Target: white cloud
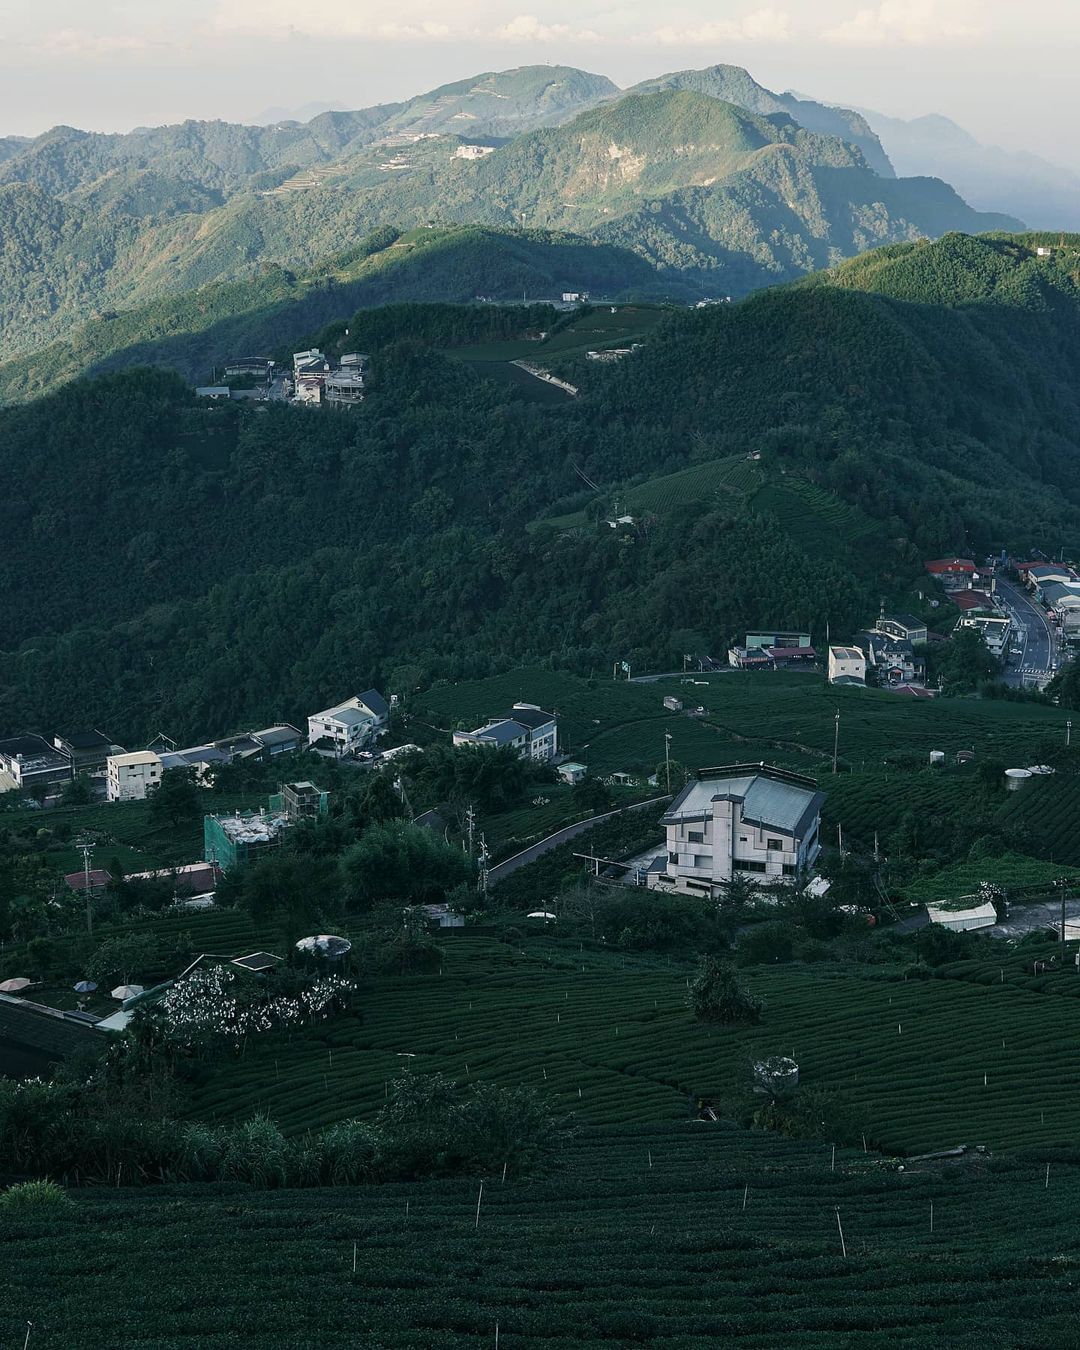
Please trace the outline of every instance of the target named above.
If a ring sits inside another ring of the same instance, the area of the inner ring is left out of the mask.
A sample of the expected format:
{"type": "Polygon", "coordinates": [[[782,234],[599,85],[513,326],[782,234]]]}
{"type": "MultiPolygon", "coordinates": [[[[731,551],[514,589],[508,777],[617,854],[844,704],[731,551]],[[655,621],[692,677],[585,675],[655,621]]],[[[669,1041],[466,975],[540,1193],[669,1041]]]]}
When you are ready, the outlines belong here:
{"type": "Polygon", "coordinates": [[[685,47],[704,46],[725,42],[785,42],[792,37],[791,19],[787,12],[770,8],[766,8],[746,14],[740,19],[707,21],[701,24],[686,26],[664,26],[650,32],[638,34],[633,40],[642,44],[655,43],[665,46],[681,46],[685,47]]]}
{"type": "Polygon", "coordinates": [[[93,34],[79,29],[65,28],[44,34],[35,44],[38,51],[48,56],[84,60],[142,53],[152,48],[155,44],[145,37],[129,34],[93,34]]]}
{"type": "Polygon", "coordinates": [[[582,42],[598,42],[602,40],[598,33],[587,29],[575,29],[568,25],[560,23],[552,24],[545,24],[532,15],[518,15],[508,23],[496,29],[493,36],[501,40],[511,42],[549,42],[563,40],[582,42]]]}
{"type": "Polygon", "coordinates": [[[962,41],[978,35],[981,31],[978,6],[965,0],[945,0],[944,5],[937,0],[882,0],[878,7],[861,9],[849,19],[823,33],[824,39],[832,43],[860,46],[926,45],[942,42],[962,41]]]}
{"type": "Polygon", "coordinates": [[[217,34],[283,39],[299,37],[334,40],[363,39],[385,41],[443,40],[462,35],[454,24],[424,18],[419,10],[430,12],[430,6],[400,4],[394,7],[400,19],[385,19],[385,7],[355,3],[339,7],[295,4],[290,0],[220,0],[211,22],[211,29],[217,34]]]}

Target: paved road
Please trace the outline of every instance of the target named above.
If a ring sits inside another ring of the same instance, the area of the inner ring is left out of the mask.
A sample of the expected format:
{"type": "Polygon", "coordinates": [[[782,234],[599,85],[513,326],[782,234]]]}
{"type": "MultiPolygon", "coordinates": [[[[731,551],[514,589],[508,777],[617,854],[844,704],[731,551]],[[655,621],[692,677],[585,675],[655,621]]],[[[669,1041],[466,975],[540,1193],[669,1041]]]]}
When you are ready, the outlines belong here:
{"type": "Polygon", "coordinates": [[[608,812],[562,828],[519,853],[493,866],[489,871],[489,885],[497,882],[546,853],[606,820],[628,811],[642,810],[668,798],[662,796],[608,812]]]}
{"type": "Polygon", "coordinates": [[[1015,626],[1023,635],[1023,656],[1011,659],[1005,674],[1005,681],[1013,686],[1041,685],[1051,676],[1056,667],[1057,651],[1056,633],[1045,612],[1026,592],[1012,583],[999,578],[997,585],[998,594],[1009,613],[1015,626]]]}

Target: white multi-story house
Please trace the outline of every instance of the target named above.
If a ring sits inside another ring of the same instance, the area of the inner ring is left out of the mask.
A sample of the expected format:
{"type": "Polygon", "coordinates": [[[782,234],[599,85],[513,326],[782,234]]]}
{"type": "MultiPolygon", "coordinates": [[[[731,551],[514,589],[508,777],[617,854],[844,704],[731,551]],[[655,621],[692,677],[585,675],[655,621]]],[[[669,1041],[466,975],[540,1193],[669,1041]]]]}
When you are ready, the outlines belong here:
{"type": "Polygon", "coordinates": [[[372,689],[308,718],[308,743],[310,748],[327,757],[342,758],[351,756],[370,745],[387,723],[390,710],[382,694],[372,689]]]}
{"type": "Polygon", "coordinates": [[[860,648],[845,646],[830,646],[828,650],[828,679],[830,684],[856,684],[865,685],[866,677],[866,656],[860,648]]]}
{"type": "Polygon", "coordinates": [[[724,885],[739,876],[760,884],[771,882],[797,882],[807,876],[820,852],[819,827],[824,796],[810,778],[761,764],[741,764],[704,771],[677,796],[662,819],[666,832],[666,861],[648,873],[648,887],[714,899],[724,885]]]}
{"type": "Polygon", "coordinates": [[[161,783],[162,759],[153,751],[140,751],[130,753],[109,756],[106,761],[107,800],[112,801],[142,800],[161,783]]]}
{"type": "Polygon", "coordinates": [[[513,747],[521,757],[547,763],[556,757],[557,749],[557,717],[532,704],[519,702],[503,717],[492,719],[474,731],[454,731],[453,746],[476,746],[494,748],[508,745],[513,747]]]}

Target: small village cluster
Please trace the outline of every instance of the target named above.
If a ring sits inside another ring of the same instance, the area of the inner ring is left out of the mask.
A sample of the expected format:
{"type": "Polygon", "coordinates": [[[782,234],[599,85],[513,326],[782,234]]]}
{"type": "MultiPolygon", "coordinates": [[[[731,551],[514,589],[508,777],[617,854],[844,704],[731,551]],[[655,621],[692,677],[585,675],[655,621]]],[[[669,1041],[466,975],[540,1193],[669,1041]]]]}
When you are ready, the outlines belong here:
{"type": "Polygon", "coordinates": [[[196,396],[212,401],[288,402],[300,406],[354,407],[363,400],[368,356],[360,353],[344,354],[336,363],[317,347],[293,354],[291,374],[278,373],[273,359],[262,357],[239,358],[227,363],[221,372],[221,383],[195,387],[196,396]]]}
{"type": "MultiPolygon", "coordinates": [[[[859,631],[851,644],[829,645],[823,654],[814,647],[808,632],[748,632],[743,643],[728,649],[728,665],[742,669],[813,668],[824,654],[829,682],[838,685],[865,685],[871,672],[877,685],[924,698],[933,692],[925,686],[926,664],[918,649],[929,643],[946,643],[949,635],[932,631],[924,621],[910,614],[885,611],[884,605],[873,627],[859,631]]],[[[942,587],[946,599],[961,611],[952,633],[972,628],[980,633],[990,654],[1002,663],[1021,650],[1011,645],[1024,639],[999,592],[994,566],[979,567],[972,559],[950,558],[927,561],[924,569],[942,587]]],[[[1070,565],[1043,561],[1012,563],[1030,597],[1044,612],[1053,631],[1052,644],[1080,640],[1080,577],[1070,565]]],[[[930,600],[932,608],[938,608],[940,601],[930,600]]]]}

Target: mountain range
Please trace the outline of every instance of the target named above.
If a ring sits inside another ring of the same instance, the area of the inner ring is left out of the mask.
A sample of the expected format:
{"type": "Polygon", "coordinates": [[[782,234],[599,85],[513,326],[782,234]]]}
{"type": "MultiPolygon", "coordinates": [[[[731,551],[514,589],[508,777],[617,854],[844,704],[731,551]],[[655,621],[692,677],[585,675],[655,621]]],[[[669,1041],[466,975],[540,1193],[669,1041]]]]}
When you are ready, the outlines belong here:
{"type": "Polygon", "coordinates": [[[35,139],[0,141],[0,357],[15,357],[67,336],[82,323],[220,281],[251,280],[269,265],[302,271],[351,248],[374,229],[460,224],[570,231],[635,251],[657,269],[668,288],[702,296],[735,295],[804,274],[878,244],[944,233],[1020,228],[1012,216],[975,212],[944,181],[897,177],[873,131],[861,114],[766,90],[735,66],[667,75],[625,92],[604,77],[562,67],[526,67],[449,84],[408,101],[261,127],[199,122],[105,136],[59,127],[35,139]]]}

